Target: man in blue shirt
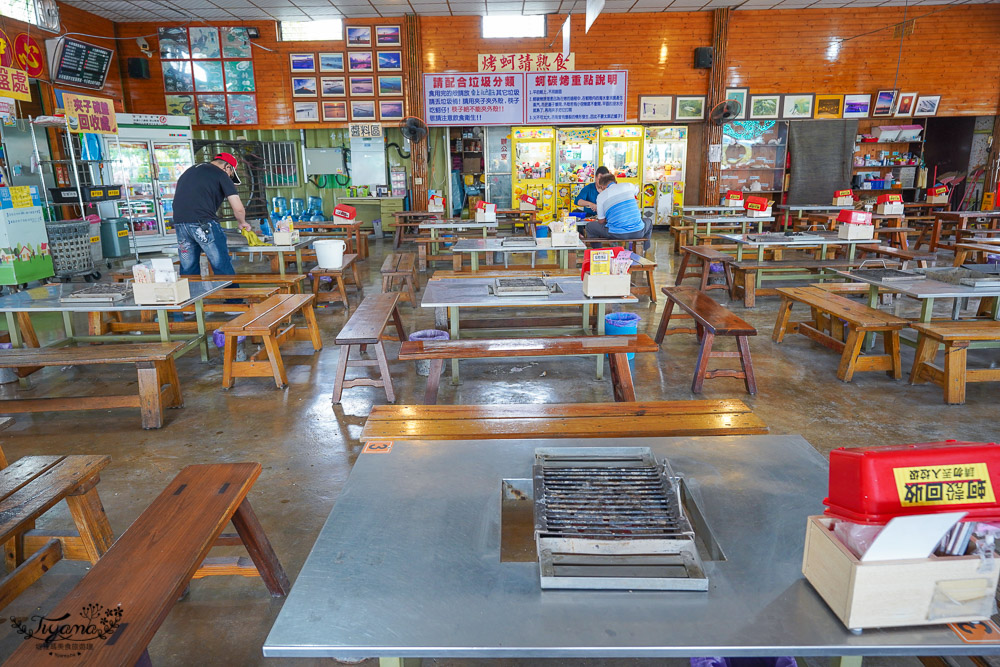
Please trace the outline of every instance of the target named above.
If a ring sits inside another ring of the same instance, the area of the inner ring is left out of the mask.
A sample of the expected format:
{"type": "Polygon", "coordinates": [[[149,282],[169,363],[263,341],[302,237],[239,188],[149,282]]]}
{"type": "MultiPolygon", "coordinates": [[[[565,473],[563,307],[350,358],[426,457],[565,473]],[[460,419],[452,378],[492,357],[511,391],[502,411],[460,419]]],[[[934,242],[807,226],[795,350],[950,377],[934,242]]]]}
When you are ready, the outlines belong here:
{"type": "Polygon", "coordinates": [[[650,247],[651,220],[643,221],[637,202],[638,188],[631,183],[617,183],[615,176],[608,173],[597,178],[596,187],[599,193],[596,204],[597,220],[589,222],[586,227],[587,238],[603,238],[619,240],[636,239],[646,239],[644,250],[650,247]]]}
{"type": "Polygon", "coordinates": [[[589,215],[596,212],[596,203],[599,192],[596,187],[596,179],[602,175],[610,173],[606,167],[601,166],[597,168],[595,175],[595,182],[587,184],[580,192],[575,202],[576,205],[582,209],[589,215]]]}

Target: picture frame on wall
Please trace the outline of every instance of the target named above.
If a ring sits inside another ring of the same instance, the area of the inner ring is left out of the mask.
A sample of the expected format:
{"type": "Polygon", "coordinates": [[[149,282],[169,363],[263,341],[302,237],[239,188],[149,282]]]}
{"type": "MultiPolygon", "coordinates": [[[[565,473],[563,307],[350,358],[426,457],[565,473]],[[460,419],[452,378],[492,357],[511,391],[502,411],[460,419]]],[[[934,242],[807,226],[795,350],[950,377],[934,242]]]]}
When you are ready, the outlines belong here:
{"type": "Polygon", "coordinates": [[[345,77],[321,77],[320,82],[320,86],[321,96],[326,97],[342,97],[346,96],[346,86],[345,77]]]}
{"type": "Polygon", "coordinates": [[[402,76],[378,76],[378,96],[403,96],[403,85],[402,76]]]}
{"type": "Polygon", "coordinates": [[[391,26],[376,26],[375,31],[375,36],[376,46],[401,46],[401,28],[396,24],[391,26]]]}
{"type": "Polygon", "coordinates": [[[892,89],[887,90],[881,90],[877,92],[871,113],[872,117],[887,117],[892,115],[898,90],[892,89]]]}
{"type": "Polygon", "coordinates": [[[916,106],[916,102],[918,94],[915,92],[908,92],[899,94],[896,101],[894,112],[894,117],[907,117],[912,116],[916,106]]]}
{"type": "Polygon", "coordinates": [[[930,96],[920,95],[917,99],[916,105],[914,109],[913,116],[918,117],[934,116],[937,114],[941,96],[937,95],[930,96]]]}
{"type": "Polygon", "coordinates": [[[844,109],[842,117],[846,119],[853,118],[865,118],[869,117],[871,102],[871,95],[857,94],[849,94],[844,96],[844,109]]]}
{"type": "Polygon", "coordinates": [[[376,51],[377,59],[377,66],[379,71],[402,71],[402,56],[401,51],[376,51]]]}
{"type": "Polygon", "coordinates": [[[705,96],[677,96],[674,117],[676,122],[703,120],[705,116],[705,96]]]}
{"type": "Polygon", "coordinates": [[[293,102],[294,118],[295,122],[319,122],[318,107],[317,102],[293,102]]]}
{"type": "Polygon", "coordinates": [[[221,57],[221,50],[219,38],[218,28],[212,27],[202,27],[189,27],[189,33],[192,59],[216,59],[221,57]]]}
{"type": "Polygon", "coordinates": [[[374,96],[375,92],[374,76],[351,76],[349,83],[351,96],[374,96]]]}
{"type": "Polygon", "coordinates": [[[331,53],[319,53],[319,72],[344,72],[344,54],[341,52],[333,52],[331,53]]]}
{"type": "Polygon", "coordinates": [[[322,120],[325,122],[345,122],[348,120],[347,101],[322,101],[322,120]]]}
{"type": "Polygon", "coordinates": [[[750,106],[748,114],[750,119],[755,120],[759,120],[778,119],[781,109],[781,94],[773,94],[771,95],[756,95],[750,96],[750,106]]]}
{"type": "Polygon", "coordinates": [[[725,91],[725,100],[736,100],[741,105],[741,112],[734,118],[737,120],[742,120],[746,119],[748,110],[747,106],[748,102],[748,88],[727,88],[725,91]]]}
{"type": "Polygon", "coordinates": [[[375,110],[376,102],[373,100],[350,100],[351,112],[351,121],[372,120],[376,120],[376,114],[375,110]]]}
{"type": "Polygon", "coordinates": [[[405,117],[403,104],[403,100],[379,100],[379,112],[380,120],[401,120],[405,117]]]}
{"type": "Polygon", "coordinates": [[[372,47],[372,30],[370,26],[354,26],[348,25],[346,28],[346,40],[348,48],[372,47]]]}
{"type": "Polygon", "coordinates": [[[792,120],[797,119],[812,119],[814,106],[815,94],[785,94],[782,101],[782,119],[792,120]]]}
{"type": "Polygon", "coordinates": [[[317,94],[317,81],[316,77],[292,77],[292,97],[315,97],[317,94]]]}
{"type": "Polygon", "coordinates": [[[673,113],[673,96],[639,96],[639,122],[667,122],[672,121],[673,113]]]}
{"type": "Polygon", "coordinates": [[[365,52],[348,52],[348,72],[369,72],[373,71],[372,52],[369,51],[365,52]]]}
{"type": "Polygon", "coordinates": [[[840,119],[843,112],[844,95],[816,95],[814,107],[814,118],[819,119],[840,119]]]}
{"type": "Polygon", "coordinates": [[[304,72],[316,72],[316,65],[315,54],[311,53],[289,53],[290,64],[290,68],[293,73],[304,72]]]}

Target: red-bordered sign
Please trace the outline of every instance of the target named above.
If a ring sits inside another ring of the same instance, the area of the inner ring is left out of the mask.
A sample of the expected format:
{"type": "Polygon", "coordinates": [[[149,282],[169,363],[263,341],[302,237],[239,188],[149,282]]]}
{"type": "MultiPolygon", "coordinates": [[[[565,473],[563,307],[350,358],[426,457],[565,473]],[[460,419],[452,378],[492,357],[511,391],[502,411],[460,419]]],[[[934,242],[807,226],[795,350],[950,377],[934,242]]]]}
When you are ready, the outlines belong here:
{"type": "Polygon", "coordinates": [[[9,39],[4,31],[0,29],[0,66],[7,67],[14,67],[15,65],[13,42],[9,39]]]}
{"type": "Polygon", "coordinates": [[[43,71],[44,56],[41,48],[37,42],[30,36],[24,33],[20,33],[15,39],[13,53],[17,63],[30,77],[35,78],[40,77],[43,71]]]}

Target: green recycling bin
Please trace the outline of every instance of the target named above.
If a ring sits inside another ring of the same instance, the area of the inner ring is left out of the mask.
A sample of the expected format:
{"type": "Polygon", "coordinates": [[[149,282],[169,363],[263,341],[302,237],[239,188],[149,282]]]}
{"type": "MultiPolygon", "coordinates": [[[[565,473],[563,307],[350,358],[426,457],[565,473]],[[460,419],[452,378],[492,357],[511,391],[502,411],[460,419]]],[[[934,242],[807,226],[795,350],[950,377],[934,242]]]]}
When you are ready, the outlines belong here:
{"type": "Polygon", "coordinates": [[[103,255],[108,259],[122,257],[130,255],[130,244],[127,218],[112,218],[101,221],[101,239],[103,255]]]}

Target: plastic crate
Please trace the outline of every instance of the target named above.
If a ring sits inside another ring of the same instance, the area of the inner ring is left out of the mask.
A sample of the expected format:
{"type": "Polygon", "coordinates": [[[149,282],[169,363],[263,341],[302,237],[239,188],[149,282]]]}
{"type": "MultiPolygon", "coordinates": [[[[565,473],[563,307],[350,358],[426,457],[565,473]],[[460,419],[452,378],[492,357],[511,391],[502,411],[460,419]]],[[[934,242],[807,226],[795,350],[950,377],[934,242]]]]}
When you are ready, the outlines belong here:
{"type": "Polygon", "coordinates": [[[90,224],[86,219],[62,222],[51,222],[46,224],[50,250],[56,275],[61,276],[89,273],[94,271],[94,256],[91,246],[90,224]]]}

